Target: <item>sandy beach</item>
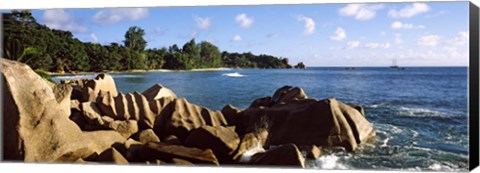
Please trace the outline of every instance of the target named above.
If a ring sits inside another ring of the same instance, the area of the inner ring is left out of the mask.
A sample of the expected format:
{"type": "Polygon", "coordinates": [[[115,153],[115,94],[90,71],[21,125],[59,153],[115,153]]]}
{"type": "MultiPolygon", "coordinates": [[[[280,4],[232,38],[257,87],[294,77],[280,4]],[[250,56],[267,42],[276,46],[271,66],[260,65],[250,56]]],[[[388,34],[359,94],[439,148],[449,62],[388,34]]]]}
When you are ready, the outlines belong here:
{"type": "Polygon", "coordinates": [[[111,73],[109,74],[116,73],[130,73],[149,72],[179,72],[186,71],[184,72],[199,71],[223,71],[232,70],[235,68],[231,68],[222,67],[218,68],[206,68],[198,69],[184,70],[180,70],[160,69],[156,69],[144,70],[140,69],[123,71],[111,71],[91,72],[67,72],[63,73],[53,72],[48,72],[49,75],[67,75],[86,74],[90,74],[107,73],[111,73]]]}

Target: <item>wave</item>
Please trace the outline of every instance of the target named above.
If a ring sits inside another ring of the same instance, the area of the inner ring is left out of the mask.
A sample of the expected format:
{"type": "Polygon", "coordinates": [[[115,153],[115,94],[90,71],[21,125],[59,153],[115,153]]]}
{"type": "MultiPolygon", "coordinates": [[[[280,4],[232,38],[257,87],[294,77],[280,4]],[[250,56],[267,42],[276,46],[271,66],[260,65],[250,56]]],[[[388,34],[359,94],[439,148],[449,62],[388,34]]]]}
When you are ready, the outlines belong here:
{"type": "Polygon", "coordinates": [[[226,73],[222,74],[222,76],[233,77],[242,77],[246,76],[237,72],[234,73],[226,73]]]}
{"type": "Polygon", "coordinates": [[[143,76],[140,75],[112,75],[113,78],[139,78],[143,76]]]}
{"type": "Polygon", "coordinates": [[[64,75],[56,76],[52,76],[53,79],[64,80],[81,79],[92,79],[96,77],[98,75],[94,74],[89,74],[87,75],[64,75]]]}
{"type": "Polygon", "coordinates": [[[458,111],[457,111],[441,109],[435,109],[422,108],[410,107],[391,105],[387,103],[381,103],[377,104],[365,105],[365,108],[378,109],[389,109],[397,113],[394,113],[400,116],[414,117],[418,117],[423,118],[428,117],[449,118],[466,116],[462,113],[458,111]]]}
{"type": "Polygon", "coordinates": [[[319,169],[348,169],[347,166],[344,165],[339,162],[340,161],[340,157],[333,154],[327,154],[329,155],[324,155],[315,160],[315,167],[319,169]]]}

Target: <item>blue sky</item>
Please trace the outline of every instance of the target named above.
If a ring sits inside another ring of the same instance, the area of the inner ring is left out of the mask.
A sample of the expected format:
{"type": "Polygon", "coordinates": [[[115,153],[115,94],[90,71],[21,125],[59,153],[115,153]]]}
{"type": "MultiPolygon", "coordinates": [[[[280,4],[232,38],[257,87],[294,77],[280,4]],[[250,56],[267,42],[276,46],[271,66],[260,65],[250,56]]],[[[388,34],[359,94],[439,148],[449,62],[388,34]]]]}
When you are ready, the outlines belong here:
{"type": "Polygon", "coordinates": [[[114,42],[122,43],[126,30],[131,26],[139,26],[146,31],[145,37],[148,42],[147,48],[156,48],[167,47],[174,44],[181,46],[193,37],[198,42],[204,40],[211,42],[223,50],[231,52],[251,52],[255,54],[266,54],[289,58],[291,65],[303,60],[308,66],[389,66],[395,58],[400,66],[467,66],[469,61],[468,50],[468,2],[428,2],[426,3],[392,3],[344,4],[236,6],[184,7],[120,8],[33,10],[33,14],[37,21],[52,28],[70,31],[83,42],[97,42],[103,44],[114,42]]]}

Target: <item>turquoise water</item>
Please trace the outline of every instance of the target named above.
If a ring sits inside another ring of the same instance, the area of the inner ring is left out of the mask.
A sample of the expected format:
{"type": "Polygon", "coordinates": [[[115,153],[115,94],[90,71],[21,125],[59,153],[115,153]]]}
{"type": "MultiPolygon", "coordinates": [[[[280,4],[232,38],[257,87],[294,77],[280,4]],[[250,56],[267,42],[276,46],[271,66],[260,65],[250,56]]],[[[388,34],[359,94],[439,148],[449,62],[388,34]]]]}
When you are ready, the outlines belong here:
{"type": "MultiPolygon", "coordinates": [[[[343,68],[274,69],[253,69],[210,71],[154,72],[134,73],[123,73],[113,74],[118,90],[125,93],[137,91],[141,92],[154,84],[159,83],[175,92],[177,96],[187,98],[190,102],[213,109],[221,110],[228,103],[240,108],[247,108],[254,99],[273,95],[275,90],[285,85],[300,86],[311,97],[320,99],[334,97],[343,102],[359,104],[365,108],[367,118],[373,125],[377,133],[374,143],[361,145],[359,150],[352,153],[341,151],[329,151],[319,159],[307,161],[310,168],[329,169],[379,169],[412,170],[466,171],[468,166],[468,95],[467,88],[468,68],[462,67],[412,68],[401,70],[387,68],[356,68],[350,71],[343,68]]],[[[54,76],[54,80],[69,79],[73,77],[94,78],[96,75],[88,75],[66,76],[54,76]]]]}

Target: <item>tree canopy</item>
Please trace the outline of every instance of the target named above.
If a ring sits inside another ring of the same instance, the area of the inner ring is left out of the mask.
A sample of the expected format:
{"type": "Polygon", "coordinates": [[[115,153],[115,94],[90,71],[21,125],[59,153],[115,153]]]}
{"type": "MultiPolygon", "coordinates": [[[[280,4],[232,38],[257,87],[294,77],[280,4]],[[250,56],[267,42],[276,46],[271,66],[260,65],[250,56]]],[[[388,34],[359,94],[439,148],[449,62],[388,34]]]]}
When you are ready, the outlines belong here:
{"type": "Polygon", "coordinates": [[[2,57],[22,62],[28,64],[32,69],[54,72],[99,71],[113,70],[118,71],[137,69],[173,69],[178,70],[200,68],[230,67],[235,68],[293,68],[288,63],[288,58],[280,58],[268,55],[254,55],[250,52],[244,53],[230,53],[225,51],[221,52],[218,47],[207,41],[202,41],[198,44],[194,38],[184,44],[181,48],[176,44],[166,47],[145,49],[148,43],[144,38],[145,30],[137,26],[132,26],[125,32],[123,44],[113,43],[106,45],[88,42],[82,42],[73,36],[72,32],[53,29],[51,29],[44,25],[37,23],[30,11],[26,10],[19,11],[14,10],[9,13],[4,13],[2,17],[3,21],[3,37],[2,57]]]}

